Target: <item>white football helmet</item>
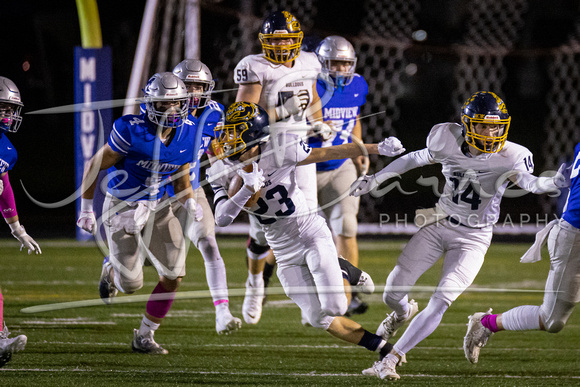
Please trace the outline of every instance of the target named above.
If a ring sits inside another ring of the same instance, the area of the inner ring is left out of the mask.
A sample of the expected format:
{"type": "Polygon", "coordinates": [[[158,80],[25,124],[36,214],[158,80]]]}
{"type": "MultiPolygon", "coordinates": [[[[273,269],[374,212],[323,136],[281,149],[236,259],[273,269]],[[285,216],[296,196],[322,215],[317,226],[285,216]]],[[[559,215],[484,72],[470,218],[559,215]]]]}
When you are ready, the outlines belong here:
{"type": "Polygon", "coordinates": [[[20,126],[22,121],[21,111],[23,106],[19,90],[13,81],[5,77],[0,76],[0,129],[9,132],[16,132],[20,126]]]}
{"type": "Polygon", "coordinates": [[[176,76],[170,72],[161,72],[152,76],[143,90],[145,95],[144,99],[146,106],[146,112],[150,121],[167,128],[175,128],[181,126],[189,113],[188,109],[189,103],[189,96],[185,84],[176,76]]]}
{"type": "Polygon", "coordinates": [[[211,93],[214,89],[215,85],[211,72],[207,66],[198,59],[185,59],[173,68],[173,74],[179,77],[185,84],[191,97],[189,109],[191,110],[205,107],[211,99],[211,93]],[[192,92],[190,86],[200,83],[203,88],[203,92],[200,93],[192,92]]]}
{"type": "Polygon", "coordinates": [[[329,36],[320,42],[316,50],[316,53],[322,66],[322,73],[330,76],[334,81],[337,87],[345,86],[351,83],[355,71],[357,60],[355,51],[351,43],[343,37],[337,36],[329,36]],[[337,66],[340,70],[336,70],[337,66]]]}

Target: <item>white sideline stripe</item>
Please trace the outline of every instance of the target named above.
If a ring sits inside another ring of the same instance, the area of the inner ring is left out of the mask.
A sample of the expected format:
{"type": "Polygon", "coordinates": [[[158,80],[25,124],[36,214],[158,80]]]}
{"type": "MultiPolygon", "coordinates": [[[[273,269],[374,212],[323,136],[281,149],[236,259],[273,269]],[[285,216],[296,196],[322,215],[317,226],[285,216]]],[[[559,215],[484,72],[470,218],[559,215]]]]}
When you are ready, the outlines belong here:
{"type": "MultiPolygon", "coordinates": [[[[132,374],[136,373],[147,374],[168,374],[209,375],[255,376],[272,376],[313,377],[357,377],[372,378],[359,373],[317,373],[314,371],[307,373],[257,372],[231,372],[209,371],[200,371],[184,370],[180,371],[162,370],[114,370],[108,369],[107,373],[132,374]]],[[[403,378],[438,378],[443,379],[474,378],[481,378],[485,379],[496,378],[523,379],[527,380],[544,379],[556,380],[559,379],[565,380],[570,379],[580,379],[580,376],[552,376],[548,375],[544,376],[510,375],[500,374],[502,375],[443,375],[421,374],[402,374],[403,378]]],[[[33,368],[11,369],[1,368],[0,372],[73,372],[102,373],[102,370],[88,369],[80,369],[76,368],[72,369],[61,368],[47,369],[33,368]]]]}
{"type": "Polygon", "coordinates": [[[90,321],[21,321],[19,325],[117,325],[117,322],[108,321],[104,322],[90,321]]]}
{"type": "MultiPolygon", "coordinates": [[[[163,345],[168,348],[190,347],[195,348],[199,347],[212,348],[245,347],[270,349],[268,348],[279,348],[279,345],[249,344],[214,344],[194,345],[174,343],[163,345]]],[[[63,345],[68,345],[75,346],[79,345],[94,346],[129,346],[128,342],[75,342],[53,341],[43,341],[38,344],[63,345]]],[[[343,345],[339,344],[321,345],[297,344],[299,345],[286,345],[283,347],[293,348],[316,349],[329,349],[352,350],[360,350],[361,348],[355,345],[343,345]]],[[[423,350],[435,350],[462,351],[463,347],[441,346],[417,346],[416,349],[423,350]]],[[[487,351],[498,351],[505,352],[524,351],[537,348],[520,347],[518,348],[497,348],[486,348],[487,351]]],[[[562,348],[544,348],[540,351],[556,352],[558,353],[562,352],[562,348]]],[[[575,352],[580,352],[580,348],[569,348],[564,351],[575,352]]]]}

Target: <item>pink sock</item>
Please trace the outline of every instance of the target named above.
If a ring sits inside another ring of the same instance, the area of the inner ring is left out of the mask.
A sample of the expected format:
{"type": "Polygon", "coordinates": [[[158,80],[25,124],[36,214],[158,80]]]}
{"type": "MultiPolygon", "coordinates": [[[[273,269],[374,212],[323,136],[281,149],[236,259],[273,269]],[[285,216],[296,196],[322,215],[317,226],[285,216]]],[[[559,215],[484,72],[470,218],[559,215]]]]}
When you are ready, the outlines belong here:
{"type": "Polygon", "coordinates": [[[487,328],[491,331],[494,332],[498,332],[497,324],[496,322],[497,318],[497,314],[493,314],[489,315],[485,315],[481,320],[482,325],[487,328]]]}
{"type": "Polygon", "coordinates": [[[224,303],[229,303],[229,300],[227,299],[219,299],[221,300],[214,301],[214,306],[217,306],[224,303]]]}
{"type": "Polygon", "coordinates": [[[170,309],[175,297],[175,291],[168,291],[163,287],[161,283],[158,283],[151,295],[147,303],[146,308],[146,312],[150,315],[157,318],[164,318],[170,309]],[[162,296],[155,296],[157,295],[164,295],[162,296]]]}
{"type": "Polygon", "coordinates": [[[0,290],[0,332],[3,331],[3,296],[0,290]]]}

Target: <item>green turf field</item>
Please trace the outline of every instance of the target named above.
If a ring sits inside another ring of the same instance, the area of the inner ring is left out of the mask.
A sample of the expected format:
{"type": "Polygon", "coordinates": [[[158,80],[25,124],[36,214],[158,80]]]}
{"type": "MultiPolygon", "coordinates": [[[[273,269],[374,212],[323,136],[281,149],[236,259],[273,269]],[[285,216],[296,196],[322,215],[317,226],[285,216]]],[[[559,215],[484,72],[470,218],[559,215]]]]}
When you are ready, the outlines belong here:
{"type": "MultiPolygon", "coordinates": [[[[171,353],[158,357],[131,353],[132,328],[138,328],[146,301],[106,306],[98,302],[96,306],[28,314],[20,313],[21,309],[38,305],[98,299],[97,284],[101,268],[102,256],[95,246],[80,247],[72,242],[40,241],[43,252],[42,256],[30,256],[19,252],[14,242],[2,241],[0,245],[0,283],[4,296],[4,318],[13,334],[26,334],[29,340],[25,351],[15,354],[10,362],[0,370],[0,386],[25,386],[102,385],[121,386],[156,385],[339,386],[381,385],[389,382],[361,375],[361,371],[372,364],[377,357],[363,348],[341,342],[323,331],[301,326],[299,309],[283,295],[269,296],[260,323],[254,326],[244,324],[241,330],[230,336],[218,336],[215,331],[213,304],[209,298],[178,299],[154,338],[171,353]]],[[[540,304],[549,262],[545,260],[532,264],[520,264],[519,257],[529,245],[493,243],[475,284],[450,307],[437,330],[407,355],[408,363],[398,368],[400,385],[461,386],[580,385],[580,311],[575,311],[564,330],[556,335],[543,332],[503,332],[496,334],[482,351],[479,364],[471,365],[465,359],[462,348],[468,315],[492,307],[499,312],[521,304],[540,304]],[[539,292],[519,292],[514,290],[535,290],[539,292]]],[[[354,318],[368,329],[374,332],[387,310],[381,299],[383,284],[405,241],[361,242],[361,268],[370,273],[377,285],[377,293],[365,298],[370,305],[369,312],[354,318]]],[[[243,260],[245,245],[244,240],[220,238],[220,248],[226,264],[231,292],[239,295],[230,297],[232,313],[240,318],[246,266],[243,260]]],[[[201,255],[196,251],[190,251],[181,291],[190,296],[202,295],[207,288],[201,255]]],[[[437,283],[440,266],[436,266],[423,276],[410,296],[418,301],[421,310],[430,296],[429,287],[437,283]]],[[[156,274],[151,267],[145,267],[145,287],[137,294],[148,295],[156,283],[156,274]]],[[[279,282],[274,278],[272,286],[278,288],[279,282]]]]}

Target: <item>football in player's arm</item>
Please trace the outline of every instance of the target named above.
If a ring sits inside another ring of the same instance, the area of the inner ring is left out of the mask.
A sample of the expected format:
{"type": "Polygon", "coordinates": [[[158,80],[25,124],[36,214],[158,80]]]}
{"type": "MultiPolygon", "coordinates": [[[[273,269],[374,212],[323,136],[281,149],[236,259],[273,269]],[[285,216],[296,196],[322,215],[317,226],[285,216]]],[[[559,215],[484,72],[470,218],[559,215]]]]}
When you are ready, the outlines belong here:
{"type": "Polygon", "coordinates": [[[407,293],[420,276],[444,255],[443,271],[437,288],[426,307],[412,321],[389,355],[362,373],[382,378],[399,379],[396,368],[401,357],[434,331],[439,324],[445,311],[474,280],[481,267],[492,237],[492,230],[499,217],[500,201],[511,181],[529,192],[540,194],[555,192],[567,184],[561,173],[551,177],[537,177],[533,175],[532,154],[527,148],[506,140],[511,119],[504,102],[495,94],[487,91],[481,91],[472,95],[462,107],[461,123],[444,123],[436,125],[430,131],[425,149],[409,153],[395,160],[379,172],[353,184],[351,193],[358,196],[372,191],[375,195],[380,192],[377,187],[384,181],[414,168],[440,162],[445,180],[444,191],[435,208],[422,212],[422,227],[410,240],[399,257],[396,265],[388,276],[383,297],[384,301],[393,311],[383,321],[377,331],[386,340],[390,339],[404,323],[411,320],[418,310],[417,302],[408,299],[407,293]]]}

